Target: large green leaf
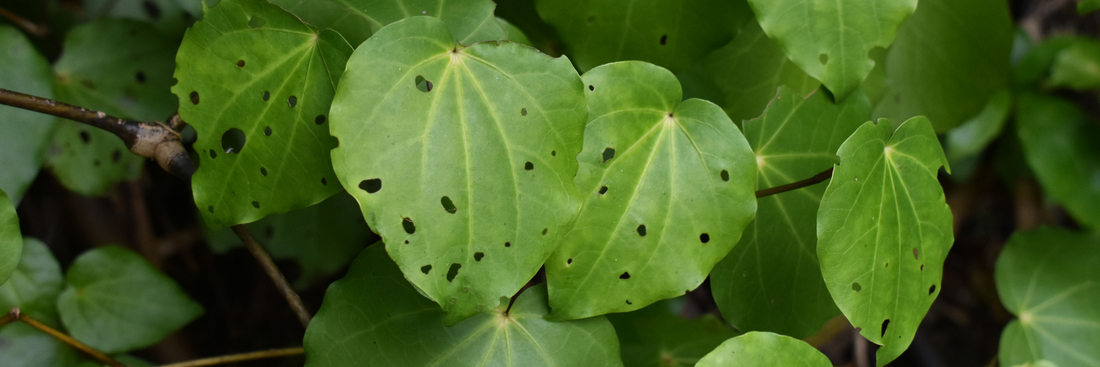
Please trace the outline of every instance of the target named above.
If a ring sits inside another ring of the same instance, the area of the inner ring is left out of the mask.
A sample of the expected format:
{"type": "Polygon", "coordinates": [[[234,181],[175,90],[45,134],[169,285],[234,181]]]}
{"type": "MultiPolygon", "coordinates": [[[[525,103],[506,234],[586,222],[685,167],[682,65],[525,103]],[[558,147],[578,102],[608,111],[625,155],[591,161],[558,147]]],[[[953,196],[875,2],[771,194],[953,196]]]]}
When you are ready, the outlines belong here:
{"type": "Polygon", "coordinates": [[[867,122],[847,139],[837,153],[841,161],[835,166],[832,179],[822,198],[817,220],[818,240],[817,251],[826,285],[837,305],[852,324],[870,341],[883,346],[876,353],[878,366],[882,366],[896,358],[908,347],[921,321],[939,292],[944,260],[953,242],[952,216],[937,178],[937,170],[948,163],[930,123],[926,118],[918,117],[905,122],[895,130],[889,121],[867,122]]]}
{"type": "Polygon", "coordinates": [[[833,365],[827,357],[805,342],[787,336],[764,332],[752,332],[733,338],[723,343],[716,349],[701,360],[696,367],[740,367],[763,366],[806,367],[828,367],[833,365]]]}
{"type": "Polygon", "coordinates": [[[820,81],[841,101],[857,89],[875,65],[869,54],[873,48],[887,48],[894,39],[899,27],[917,8],[917,0],[894,0],[876,1],[854,0],[748,0],[761,26],[771,39],[775,40],[791,60],[807,73],[820,81]]]}
{"type": "MultiPolygon", "coordinates": [[[[53,125],[56,118],[48,115],[6,106],[0,106],[0,168],[0,190],[5,191],[16,205],[39,172],[53,125]]],[[[54,90],[52,79],[52,72],[46,59],[38,53],[22,33],[11,27],[0,24],[0,66],[0,87],[11,90],[47,98],[53,98],[54,90]]]]}
{"type": "Polygon", "coordinates": [[[1017,233],[1007,242],[996,263],[995,276],[997,290],[1005,307],[1019,318],[1010,322],[1002,336],[1000,357],[1002,365],[1014,365],[1046,359],[1061,366],[1100,366],[1100,324],[1100,259],[1100,236],[1095,234],[1075,233],[1060,229],[1042,228],[1031,232],[1017,233]]]}
{"type": "Polygon", "coordinates": [[[1062,204],[1077,221],[1093,229],[1100,229],[1100,145],[1096,145],[1096,137],[1100,136],[1100,127],[1073,103],[1059,98],[1033,93],[1023,93],[1019,98],[1017,122],[1018,134],[1028,163],[1048,195],[1062,204]]]}
{"type": "Polygon", "coordinates": [[[41,241],[31,238],[24,238],[23,251],[16,269],[9,280],[0,286],[0,310],[9,310],[14,307],[18,307],[27,314],[44,323],[55,327],[59,326],[56,304],[57,299],[62,290],[63,281],[60,266],[47,247],[41,241]]]}
{"type": "Polygon", "coordinates": [[[633,367],[681,367],[694,366],[698,360],[729,338],[736,336],[736,332],[715,316],[708,314],[689,320],[678,315],[685,300],[681,297],[676,299],[661,301],[637,311],[626,313],[607,314],[618,335],[624,364],[633,367]]]}
{"type": "Polygon", "coordinates": [[[188,297],[172,279],[159,272],[136,253],[119,247],[109,246],[90,250],[77,258],[68,270],[65,289],[58,300],[57,306],[62,321],[73,337],[102,352],[115,353],[146,347],[154,344],[202,314],[203,308],[188,297]]]}
{"type": "Polygon", "coordinates": [[[755,20],[746,23],[741,32],[732,42],[708,55],[702,62],[718,86],[725,94],[724,100],[714,102],[720,104],[733,121],[739,123],[744,120],[759,117],[767,105],[775,97],[777,88],[785,85],[800,95],[804,96],[817,89],[820,83],[805,73],[787,58],[775,42],[768,38],[755,20]]]}
{"type": "Polygon", "coordinates": [[[566,58],[553,59],[527,46],[506,42],[479,43],[469,47],[458,46],[442,21],[431,17],[414,17],[389,25],[360,46],[350,61],[332,108],[333,133],[342,143],[332,151],[332,161],[343,185],[359,201],[368,224],[385,240],[387,250],[413,284],[442,306],[451,324],[484,310],[496,308],[502,297],[512,297],[538,270],[555,247],[579,204],[572,180],[577,168],[576,155],[581,149],[586,111],[580,78],[566,58]]]}
{"type": "Polygon", "coordinates": [[[1057,53],[1051,66],[1049,85],[1055,87],[1067,87],[1078,90],[1088,90],[1100,88],[1100,42],[1091,39],[1087,39],[1080,42],[1075,42],[1057,53]]]}
{"type": "Polygon", "coordinates": [[[584,149],[576,159],[581,163],[574,183],[587,198],[561,245],[546,265],[553,315],[560,319],[573,319],[639,309],[658,300],[675,297],[699,286],[713,267],[735,245],[755,212],[756,161],[743,135],[716,104],[692,98],[681,103],[681,88],[673,73],[658,66],[640,61],[626,61],[597,67],[582,76],[588,101],[589,121],[585,129],[584,149]]]}
{"type": "Polygon", "coordinates": [[[886,91],[875,111],[875,116],[902,122],[914,116],[925,115],[932,121],[937,132],[944,132],[966,121],[979,113],[993,94],[1008,84],[1013,28],[1007,2],[1002,0],[921,0],[917,11],[902,26],[893,45],[887,53],[885,62],[886,91]]]}
{"type": "Polygon", "coordinates": [[[200,164],[191,181],[195,202],[208,225],[214,228],[255,221],[269,214],[284,212],[313,205],[339,191],[328,153],[337,143],[329,134],[328,112],[335,88],[352,48],[339,34],[331,30],[319,31],[282,9],[263,0],[223,0],[215,7],[206,9],[205,18],[188,31],[177,55],[176,77],[180,82],[171,89],[180,98],[180,116],[194,127],[199,135],[195,145],[200,164]]]}
{"type": "Polygon", "coordinates": [[[548,312],[545,286],[536,286],[526,290],[510,306],[507,298],[500,305],[450,327],[443,326],[445,315],[436,304],[425,298],[407,281],[379,243],[369,247],[356,259],[345,278],[334,283],[328,288],[321,308],[307,329],[304,343],[308,367],[320,367],[361,365],[401,367],[478,365],[483,366],[620,366],[618,342],[611,324],[603,317],[567,322],[549,322],[543,318],[548,312]]]}
{"type": "MultiPolygon", "coordinates": [[[[756,219],[748,226],[740,242],[711,272],[711,287],[715,300],[726,320],[741,331],[769,331],[801,338],[812,336],[827,321],[839,313],[824,283],[817,257],[816,221],[819,203],[827,185],[820,184],[759,199],[756,219]]],[[[859,90],[851,97],[836,105],[821,91],[806,97],[784,86],[760,119],[745,121],[742,128],[757,158],[757,189],[775,187],[809,178],[828,169],[837,162],[836,151],[848,136],[871,117],[871,105],[859,90]]]]}
{"type": "Polygon", "coordinates": [[[502,25],[497,22],[493,12],[496,5],[489,0],[298,0],[275,0],[274,3],[282,6],[307,22],[321,28],[332,28],[344,35],[353,46],[358,46],[374,32],[391,23],[414,16],[426,15],[441,19],[452,32],[455,41],[463,45],[468,45],[482,41],[506,39],[507,34],[502,25]]]}
{"type": "Polygon", "coordinates": [[[638,60],[650,62],[675,71],[686,69],[711,51],[727,43],[751,15],[751,11],[742,0],[594,0],[537,0],[536,4],[540,17],[557,29],[567,48],[567,54],[573,57],[579,69],[585,71],[606,63],[625,60],[638,60]]]}
{"type": "Polygon", "coordinates": [[[19,220],[15,208],[4,191],[0,189],[0,284],[4,284],[16,269],[19,263],[24,244],[19,225],[19,220]]]}

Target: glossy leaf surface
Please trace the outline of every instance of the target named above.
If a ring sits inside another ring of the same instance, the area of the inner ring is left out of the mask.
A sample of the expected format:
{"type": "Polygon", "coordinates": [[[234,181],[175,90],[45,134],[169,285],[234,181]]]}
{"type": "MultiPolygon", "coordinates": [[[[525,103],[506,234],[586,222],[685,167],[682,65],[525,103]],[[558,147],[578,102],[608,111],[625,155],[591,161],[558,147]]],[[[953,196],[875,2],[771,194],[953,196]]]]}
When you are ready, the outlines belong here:
{"type": "Polygon", "coordinates": [[[536,286],[522,292],[506,314],[509,303],[506,299],[499,307],[486,310],[451,327],[444,327],[445,315],[435,303],[424,298],[403,276],[379,243],[368,248],[355,260],[346,277],[329,286],[322,307],[307,330],[304,342],[308,367],[361,365],[380,366],[450,366],[471,365],[496,366],[621,366],[618,344],[612,325],[603,317],[567,322],[550,322],[543,319],[547,312],[545,286],[536,286]]]}
{"type": "Polygon", "coordinates": [[[374,32],[391,23],[411,17],[425,15],[441,19],[451,31],[455,41],[465,45],[470,45],[476,42],[506,39],[507,34],[502,25],[497,22],[493,12],[496,5],[491,0],[277,0],[272,2],[284,7],[310,24],[322,28],[331,28],[340,32],[356,48],[374,32]]]}
{"type": "Polygon", "coordinates": [[[1047,194],[1064,206],[1069,213],[1081,224],[1094,229],[1100,229],[1100,149],[1095,140],[1100,134],[1100,127],[1073,103],[1059,98],[1030,93],[1020,95],[1017,120],[1018,134],[1028,164],[1047,194]]]}
{"type": "Polygon", "coordinates": [[[4,284],[16,269],[20,261],[20,257],[24,246],[19,224],[19,220],[15,208],[4,191],[0,189],[0,284],[4,284]]]}
{"type": "Polygon", "coordinates": [[[223,0],[217,6],[207,9],[205,18],[189,30],[177,55],[176,77],[180,82],[171,89],[179,98],[181,118],[191,124],[199,135],[194,147],[199,156],[199,167],[192,179],[192,189],[196,203],[208,226],[216,228],[255,221],[269,214],[284,212],[316,204],[340,190],[331,167],[329,152],[337,143],[329,134],[328,111],[336,86],[352,48],[338,33],[329,30],[319,31],[277,6],[262,0],[223,0]]]}
{"type": "Polygon", "coordinates": [[[581,164],[574,182],[586,200],[559,248],[546,264],[551,306],[557,319],[573,319],[638,309],[662,299],[673,298],[699,286],[715,264],[724,257],[737,242],[756,210],[755,187],[756,163],[745,137],[716,104],[692,98],[681,103],[681,88],[675,76],[664,68],[637,60],[598,66],[582,76],[588,101],[588,124],[585,130],[584,149],[576,159],[581,164]]]}
{"type": "Polygon", "coordinates": [[[618,335],[624,365],[634,367],[667,367],[692,366],[701,358],[726,340],[738,334],[714,315],[708,314],[689,320],[679,315],[685,299],[681,298],[661,301],[637,311],[607,315],[618,335]]]}
{"type": "Polygon", "coordinates": [[[886,88],[882,100],[876,107],[874,116],[902,122],[916,116],[927,116],[939,133],[945,132],[977,115],[993,94],[1006,86],[1008,82],[1013,31],[1007,2],[999,0],[921,0],[916,12],[898,31],[897,39],[887,53],[884,67],[886,75],[886,88]]]}
{"type": "Polygon", "coordinates": [[[821,81],[840,100],[844,99],[859,86],[875,65],[868,54],[873,48],[887,48],[894,39],[899,27],[917,8],[917,0],[864,1],[860,0],[748,0],[761,26],[771,39],[775,40],[790,59],[808,74],[821,81]]]}
{"type": "Polygon", "coordinates": [[[1046,359],[1060,366],[1100,366],[1100,352],[1095,346],[1100,344],[1100,308],[1095,306],[1100,303],[1100,237],[1094,234],[1074,233],[1063,229],[1041,228],[1031,232],[1017,233],[1007,242],[996,263],[995,276],[997,290],[1005,307],[1019,318],[1010,322],[1002,336],[1000,358],[1004,365],[1014,365],[1046,359]]]}
{"type": "Polygon", "coordinates": [[[939,292],[944,260],[953,242],[952,216],[937,178],[939,168],[948,164],[929,120],[919,117],[904,122],[895,131],[888,120],[865,123],[841,145],[832,179],[822,198],[817,219],[818,241],[817,251],[826,285],[840,310],[866,339],[882,346],[877,352],[877,365],[882,366],[896,358],[909,346],[921,321],[939,292]]]}
{"type": "Polygon", "coordinates": [[[579,69],[583,72],[606,63],[627,60],[639,60],[649,62],[676,71],[686,69],[711,51],[727,43],[752,13],[743,0],[658,0],[636,1],[604,0],[537,0],[536,5],[540,16],[548,23],[554,26],[565,44],[567,54],[574,58],[579,69]]]}
{"type": "Polygon", "coordinates": [[[698,362],[697,367],[739,367],[762,366],[817,367],[828,367],[832,365],[827,357],[805,342],[787,336],[764,332],[750,332],[726,341],[698,362]]]}
{"type": "Polygon", "coordinates": [[[62,321],[73,337],[104,353],[115,353],[151,346],[204,313],[203,308],[189,297],[172,279],[161,273],[134,252],[119,247],[109,246],[90,250],[77,258],[70,267],[66,276],[66,286],[59,299],[57,305],[62,321]]]}
{"type": "Polygon", "coordinates": [[[1053,87],[1067,87],[1077,90],[1087,90],[1100,88],[1100,42],[1093,40],[1075,42],[1059,52],[1054,59],[1051,67],[1049,85],[1053,87]]]}
{"type": "Polygon", "coordinates": [[[0,286],[0,309],[9,310],[15,307],[20,307],[21,311],[48,325],[55,327],[59,326],[56,304],[57,299],[62,290],[63,280],[60,266],[47,247],[41,241],[31,238],[25,238],[23,242],[23,250],[18,265],[8,281],[0,286]]]}
{"type": "MultiPolygon", "coordinates": [[[[13,203],[18,204],[22,196],[39,172],[56,117],[6,106],[0,106],[0,168],[0,190],[6,192],[13,203]]],[[[53,99],[54,89],[52,79],[52,71],[47,60],[36,51],[33,46],[21,32],[9,26],[0,25],[0,65],[4,65],[0,70],[0,88],[53,99]]]]}
{"type": "Polygon", "coordinates": [[[387,250],[411,282],[443,307],[451,324],[480,312],[496,308],[502,297],[512,297],[538,270],[553,250],[579,203],[571,181],[577,169],[576,154],[580,151],[586,112],[581,82],[567,58],[554,59],[526,46],[508,42],[481,43],[464,48],[456,44],[443,22],[433,17],[413,17],[386,27],[358,48],[350,61],[332,109],[333,134],[340,139],[340,146],[332,151],[332,161],[345,188],[359,201],[368,224],[385,240],[387,250]]]}
{"type": "MultiPolygon", "coordinates": [[[[757,217],[747,228],[740,242],[711,272],[711,287],[712,293],[727,322],[742,331],[767,331],[803,338],[814,335],[824,323],[839,313],[824,283],[817,257],[816,219],[821,196],[827,185],[822,184],[758,199],[757,217]]],[[[858,92],[835,106],[821,90],[805,98],[784,86],[761,118],[743,122],[743,131],[754,151],[757,163],[757,189],[771,188],[809,178],[828,169],[837,162],[836,151],[848,136],[870,118],[871,106],[867,98],[858,92]]]]}

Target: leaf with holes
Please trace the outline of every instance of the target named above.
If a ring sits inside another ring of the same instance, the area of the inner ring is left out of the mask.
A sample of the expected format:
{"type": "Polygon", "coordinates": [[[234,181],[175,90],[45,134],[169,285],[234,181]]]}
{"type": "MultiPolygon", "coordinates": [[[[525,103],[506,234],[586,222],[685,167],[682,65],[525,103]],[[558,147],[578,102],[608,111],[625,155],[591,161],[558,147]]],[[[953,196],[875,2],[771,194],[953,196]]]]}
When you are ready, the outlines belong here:
{"type": "Polygon", "coordinates": [[[329,135],[328,114],[335,87],[352,49],[338,33],[330,30],[318,31],[282,9],[263,0],[223,0],[217,6],[205,9],[205,18],[189,30],[178,53],[176,75],[179,83],[171,89],[179,97],[181,118],[193,126],[199,135],[194,147],[201,162],[192,179],[194,199],[208,226],[216,228],[255,221],[267,215],[312,206],[339,191],[328,153],[338,143],[329,135]]]}
{"type": "MultiPolygon", "coordinates": [[[[0,149],[0,189],[7,193],[14,204],[18,205],[23,193],[27,190],[41,168],[53,125],[56,118],[48,115],[6,106],[0,106],[0,149]]],[[[14,28],[0,24],[0,65],[4,65],[0,70],[0,87],[11,90],[47,98],[53,98],[54,88],[52,81],[52,71],[46,59],[39,54],[23,34],[14,28]]]]}
{"type": "MultiPolygon", "coordinates": [[[[748,226],[740,242],[711,272],[711,288],[716,302],[728,322],[741,331],[767,331],[803,338],[813,336],[824,323],[839,313],[824,283],[817,256],[816,220],[819,203],[827,185],[819,184],[810,187],[760,198],[755,220],[748,226]]],[[[789,88],[782,87],[761,118],[744,122],[742,130],[757,156],[757,189],[771,188],[812,177],[830,168],[837,162],[836,151],[848,136],[871,117],[871,105],[859,90],[839,104],[833,104],[823,91],[819,91],[805,98],[789,88]]]]}
{"type": "Polygon", "coordinates": [[[1090,39],[1076,42],[1057,53],[1051,66],[1049,86],[1054,87],[1067,87],[1077,90],[1090,90],[1100,88],[1100,42],[1090,39]]]}
{"type": "Polygon", "coordinates": [[[188,297],[172,279],[161,273],[136,253],[119,247],[107,246],[87,251],[74,260],[66,276],[66,286],[56,304],[62,321],[73,337],[102,352],[115,353],[151,346],[202,314],[203,308],[188,297]]]}
{"type": "Polygon", "coordinates": [[[685,299],[681,297],[676,299],[661,301],[637,311],[607,315],[618,335],[624,364],[633,367],[650,367],[685,366],[701,358],[726,340],[737,335],[738,333],[712,314],[705,314],[697,318],[689,320],[680,315],[685,299]]]}
{"type": "Polygon", "coordinates": [[[748,0],[761,26],[771,39],[775,40],[790,59],[808,74],[819,80],[835,95],[837,100],[842,100],[857,89],[875,66],[869,54],[873,48],[887,48],[894,39],[899,26],[917,9],[917,0],[896,0],[876,1],[854,0],[748,0]]]}
{"type": "Polygon", "coordinates": [[[446,310],[448,324],[496,307],[502,298],[514,295],[539,269],[553,249],[579,204],[572,180],[578,163],[573,159],[581,149],[586,111],[581,82],[567,58],[554,59],[526,46],[508,42],[479,43],[467,48],[455,43],[444,22],[432,17],[413,17],[387,26],[359,47],[349,63],[332,108],[333,133],[342,143],[331,154],[342,184],[359,201],[368,224],[385,240],[387,250],[410,280],[446,310]]]}
{"type": "Polygon", "coordinates": [[[455,41],[463,45],[470,45],[477,42],[507,39],[507,33],[494,15],[495,4],[489,0],[277,0],[273,1],[299,16],[307,22],[321,28],[332,28],[340,32],[356,47],[384,26],[406,18],[424,15],[441,19],[451,31],[455,41]]]}
{"type": "Polygon", "coordinates": [[[755,196],[756,164],[749,145],[738,129],[718,106],[696,98],[681,102],[681,87],[672,73],[658,66],[636,60],[600,66],[583,75],[590,119],[585,130],[584,149],[577,158],[581,165],[574,181],[586,200],[559,248],[546,264],[551,306],[557,319],[573,319],[638,309],[659,300],[675,297],[699,286],[715,264],[724,257],[736,243],[757,209],[755,196]]]}
{"type": "Polygon", "coordinates": [[[696,1],[684,0],[632,1],[625,3],[618,0],[537,0],[536,4],[539,15],[548,23],[554,26],[564,42],[569,55],[574,56],[578,68],[583,72],[605,63],[626,60],[638,60],[650,62],[675,71],[686,69],[711,51],[727,43],[752,14],[743,0],[708,0],[696,1]]]}
{"type": "Polygon", "coordinates": [[[0,310],[9,310],[16,307],[40,321],[48,325],[55,327],[59,326],[56,304],[57,299],[62,290],[63,281],[60,266],[47,247],[41,241],[31,238],[25,238],[23,242],[23,250],[17,266],[11,277],[7,282],[0,285],[0,310]]]}
{"type": "Polygon", "coordinates": [[[1014,365],[1046,359],[1061,366],[1100,366],[1100,325],[1100,260],[1100,236],[1095,234],[1075,233],[1063,229],[1041,228],[1031,232],[1018,232],[1007,242],[996,263],[995,272],[996,288],[1004,306],[1019,319],[1010,322],[1002,335],[1000,357],[1002,365],[1014,365]]]}
{"type": "Polygon", "coordinates": [[[15,271],[19,263],[21,254],[24,246],[19,224],[19,220],[15,208],[4,191],[0,189],[0,284],[4,284],[15,271]]]}
{"type": "Polygon", "coordinates": [[[898,31],[897,38],[886,54],[884,69],[886,76],[886,90],[874,112],[875,116],[900,121],[917,116],[927,116],[932,122],[937,132],[945,132],[977,115],[993,95],[1008,84],[1012,43],[1012,20],[1006,0],[920,0],[920,5],[911,18],[904,23],[898,31]]]}
{"type": "Polygon", "coordinates": [[[826,286],[842,312],[867,340],[883,346],[876,353],[878,366],[882,366],[896,358],[908,347],[921,321],[938,294],[944,260],[953,242],[952,216],[937,178],[939,167],[947,167],[946,158],[929,121],[921,116],[904,122],[895,130],[889,120],[865,123],[844,142],[837,153],[840,160],[834,167],[833,177],[822,197],[817,217],[818,256],[826,286]]]}
{"type": "Polygon", "coordinates": [[[307,367],[362,365],[379,366],[448,366],[469,365],[506,366],[621,366],[618,344],[612,325],[603,317],[567,322],[550,322],[543,319],[548,312],[545,286],[539,285],[525,290],[511,303],[506,299],[500,305],[450,327],[444,327],[444,314],[437,305],[422,296],[406,279],[379,243],[367,248],[353,263],[346,276],[328,288],[321,308],[308,327],[304,340],[307,367]]]}
{"type": "Polygon", "coordinates": [[[817,367],[828,367],[833,365],[826,356],[805,342],[787,336],[764,332],[752,332],[733,338],[725,342],[698,362],[697,367],[739,367],[762,366],[817,367]]]}

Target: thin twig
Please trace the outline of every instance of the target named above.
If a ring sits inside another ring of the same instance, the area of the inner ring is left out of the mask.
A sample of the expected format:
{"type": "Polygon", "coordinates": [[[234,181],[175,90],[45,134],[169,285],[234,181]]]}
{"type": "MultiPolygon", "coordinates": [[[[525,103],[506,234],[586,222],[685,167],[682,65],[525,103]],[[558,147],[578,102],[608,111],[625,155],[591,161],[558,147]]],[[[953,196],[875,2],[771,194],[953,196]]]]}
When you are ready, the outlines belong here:
{"type": "Polygon", "coordinates": [[[164,365],[159,367],[195,367],[210,366],[245,361],[271,358],[304,354],[304,349],[300,347],[295,348],[288,348],[229,355],[202,359],[164,365]]]}
{"type": "Polygon", "coordinates": [[[831,178],[833,173],[833,168],[829,168],[829,169],[814,176],[808,179],[780,186],[762,190],[756,192],[756,197],[760,198],[797,189],[810,186],[822,182],[831,178]]]}
{"type": "Polygon", "coordinates": [[[244,245],[253,255],[267,274],[274,282],[277,288],[287,301],[303,326],[304,327],[308,326],[311,318],[309,311],[306,309],[299,296],[291,287],[270,257],[254,238],[248,228],[243,225],[234,225],[232,228],[244,245]]]}
{"type": "Polygon", "coordinates": [[[75,348],[97,360],[112,367],[127,367],[126,365],[95,349],[67,335],[48,326],[21,312],[19,308],[14,308],[8,312],[8,316],[18,320],[28,325],[48,334],[61,341],[75,348]]]}
{"type": "Polygon", "coordinates": [[[18,316],[19,308],[13,308],[13,309],[0,318],[0,326],[7,325],[5,324],[11,323],[18,320],[18,316]]]}
{"type": "Polygon", "coordinates": [[[40,26],[35,23],[21,17],[2,7],[0,7],[0,17],[6,18],[14,24],[30,34],[39,37],[46,37],[49,33],[49,29],[44,26],[40,26]]]}

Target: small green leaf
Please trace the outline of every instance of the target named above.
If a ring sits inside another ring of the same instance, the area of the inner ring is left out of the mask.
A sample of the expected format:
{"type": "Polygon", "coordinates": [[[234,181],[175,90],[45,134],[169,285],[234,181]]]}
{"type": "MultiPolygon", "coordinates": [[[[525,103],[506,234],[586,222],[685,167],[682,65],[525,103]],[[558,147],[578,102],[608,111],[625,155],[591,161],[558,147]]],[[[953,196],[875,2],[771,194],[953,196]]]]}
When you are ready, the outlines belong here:
{"type": "Polygon", "coordinates": [[[338,143],[329,134],[328,111],[337,83],[352,49],[340,35],[330,30],[318,31],[282,9],[263,0],[223,0],[215,7],[206,9],[206,17],[188,31],[178,53],[176,75],[179,83],[171,89],[179,98],[181,118],[196,128],[198,138],[194,146],[200,162],[191,182],[195,201],[208,226],[215,228],[255,221],[267,215],[312,206],[339,191],[328,153],[338,143]]]}
{"type": "Polygon", "coordinates": [[[640,310],[627,313],[617,313],[607,315],[618,335],[625,365],[635,367],[663,367],[688,366],[692,365],[727,339],[734,337],[738,334],[714,315],[708,314],[689,320],[678,315],[683,304],[683,296],[676,299],[661,301],[640,310]]]}
{"type": "Polygon", "coordinates": [[[1079,14],[1087,14],[1100,9],[1100,0],[1079,0],[1077,6],[1077,10],[1079,14]]]}
{"type": "Polygon", "coordinates": [[[272,2],[281,5],[307,22],[321,28],[333,28],[345,36],[353,46],[358,46],[373,33],[394,22],[411,17],[425,15],[441,19],[451,31],[455,41],[463,45],[470,45],[477,42],[506,39],[507,33],[502,24],[497,22],[493,12],[496,5],[489,0],[286,0],[276,0],[272,2]]]}
{"type": "Polygon", "coordinates": [[[537,0],[536,5],[540,16],[548,23],[554,26],[567,47],[567,51],[582,72],[603,64],[625,60],[637,60],[650,62],[674,71],[680,71],[689,67],[713,50],[728,42],[752,13],[742,0],[704,0],[700,1],[670,0],[631,1],[627,3],[617,0],[537,0]]]}
{"type": "Polygon", "coordinates": [[[15,208],[4,191],[0,189],[0,284],[4,284],[15,271],[19,263],[24,244],[19,225],[19,220],[15,208]]]}
{"type": "Polygon", "coordinates": [[[136,253],[119,247],[109,246],[90,250],[77,258],[70,267],[66,276],[66,287],[60,296],[57,307],[63,322],[73,337],[104,353],[117,353],[146,347],[154,344],[204,313],[203,308],[188,297],[172,279],[159,272],[136,253]]]}
{"type": "MultiPolygon", "coordinates": [[[[18,205],[20,199],[37,175],[41,167],[55,117],[14,107],[0,106],[0,149],[0,189],[8,194],[14,204],[18,205]]],[[[0,65],[4,65],[0,70],[0,87],[19,92],[53,99],[54,91],[52,71],[49,64],[44,57],[40,55],[21,32],[7,25],[0,25],[0,65]]]]}
{"type": "MultiPolygon", "coordinates": [[[[711,272],[711,287],[712,293],[727,322],[742,331],[769,331],[801,338],[812,336],[827,321],[839,313],[824,283],[817,257],[816,221],[819,203],[827,185],[820,184],[810,187],[758,199],[757,218],[748,226],[740,242],[711,272]]],[[[805,98],[789,88],[782,87],[761,118],[744,122],[743,130],[755,153],[757,162],[757,189],[775,187],[809,178],[828,169],[837,162],[836,151],[848,136],[870,117],[871,105],[859,91],[835,106],[821,90],[805,98]]]]}
{"type": "Polygon", "coordinates": [[[485,42],[466,47],[456,44],[443,21],[430,17],[413,17],[387,26],[355,50],[332,107],[332,131],[342,144],[332,151],[332,161],[344,187],[360,202],[366,221],[385,241],[387,250],[411,282],[446,310],[448,323],[454,323],[479,312],[495,308],[503,297],[510,297],[532,278],[553,250],[579,203],[571,181],[578,167],[575,158],[582,145],[586,109],[580,79],[567,58],[553,59],[528,46],[507,42],[485,42]]]}
{"type": "Polygon", "coordinates": [[[917,8],[917,0],[864,1],[860,0],[748,0],[761,26],[771,39],[775,40],[790,59],[809,75],[819,80],[835,95],[837,100],[843,100],[852,92],[857,89],[875,65],[868,53],[874,48],[887,48],[894,39],[899,27],[917,8]]]}
{"type": "Polygon", "coordinates": [[[731,339],[723,343],[716,349],[699,361],[696,367],[742,367],[765,366],[803,367],[828,367],[833,365],[827,357],[805,342],[787,336],[764,332],[751,332],[731,339]]]}
{"type": "Polygon", "coordinates": [[[980,113],[958,127],[953,129],[947,134],[946,145],[946,151],[949,162],[956,162],[979,155],[993,140],[999,136],[1007,120],[1011,107],[1012,100],[1011,95],[1007,89],[1003,89],[994,95],[980,113]]]}
{"type": "Polygon", "coordinates": [[[1048,195],[1062,204],[1073,217],[1082,224],[1093,229],[1100,229],[1100,149],[1095,140],[1100,134],[1100,127],[1073,103],[1059,98],[1032,93],[1025,93],[1020,96],[1017,119],[1018,135],[1028,163],[1048,195]]]}
{"type": "Polygon", "coordinates": [[[308,328],[304,339],[307,367],[319,367],[361,365],[402,367],[407,366],[447,366],[470,365],[505,366],[620,366],[618,342],[611,324],[603,317],[567,322],[550,322],[543,319],[548,312],[545,286],[534,286],[520,294],[507,313],[507,298],[496,309],[489,309],[451,327],[444,327],[444,314],[437,305],[422,296],[406,279],[379,243],[369,247],[355,260],[346,276],[329,287],[321,307],[308,328]]]}
{"type": "Polygon", "coordinates": [[[48,325],[55,327],[59,326],[56,302],[62,290],[63,282],[60,266],[47,247],[41,241],[31,238],[24,238],[22,254],[15,271],[7,282],[0,285],[0,309],[5,311],[15,307],[20,308],[23,312],[48,325]]]}
{"type": "Polygon", "coordinates": [[[1053,87],[1067,87],[1077,90],[1088,90],[1100,88],[1100,42],[1088,39],[1080,42],[1075,42],[1057,53],[1053,61],[1050,78],[1049,85],[1053,87]]]}
{"type": "Polygon", "coordinates": [[[74,366],[81,361],[81,357],[75,349],[54,337],[23,323],[18,322],[5,325],[0,329],[0,360],[7,366],[30,367],[67,367],[74,366]]]}
{"type": "Polygon", "coordinates": [[[1075,233],[1060,229],[1042,228],[1031,232],[1018,232],[1007,242],[996,263],[995,272],[996,288],[1005,307],[1018,318],[1009,324],[1002,335],[1000,357],[1002,365],[1014,365],[1045,359],[1062,366],[1100,366],[1100,351],[1096,347],[1100,342],[1100,297],[1100,237],[1095,234],[1075,233]]]}
{"type": "Polygon", "coordinates": [[[944,260],[953,242],[952,216],[937,178],[939,168],[948,164],[929,120],[921,116],[902,123],[895,131],[888,120],[865,123],[842,144],[837,154],[840,159],[822,199],[817,219],[818,241],[817,251],[826,285],[838,307],[866,339],[882,346],[876,354],[878,366],[882,366],[896,358],[909,346],[921,321],[939,292],[944,260]]]}
{"type": "Polygon", "coordinates": [[[659,300],[675,297],[699,286],[713,267],[735,245],[757,209],[755,196],[756,164],[746,139],[717,105],[694,98],[681,103],[681,87],[673,74],[664,68],[641,61],[627,61],[600,66],[583,75],[588,105],[589,122],[585,130],[584,149],[576,159],[581,163],[574,182],[586,199],[575,221],[546,265],[553,316],[559,319],[574,319],[639,309],[659,300]]]}
{"type": "Polygon", "coordinates": [[[943,133],[977,115],[995,93],[1008,85],[1013,35],[1012,20],[1006,0],[921,0],[916,12],[898,30],[897,38],[887,53],[885,61],[886,89],[874,112],[875,117],[887,118],[893,121],[904,121],[914,116],[925,115],[932,121],[937,132],[943,133]]]}

